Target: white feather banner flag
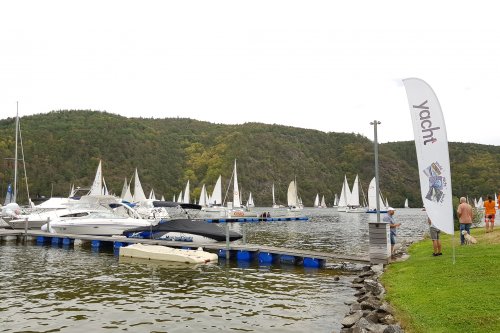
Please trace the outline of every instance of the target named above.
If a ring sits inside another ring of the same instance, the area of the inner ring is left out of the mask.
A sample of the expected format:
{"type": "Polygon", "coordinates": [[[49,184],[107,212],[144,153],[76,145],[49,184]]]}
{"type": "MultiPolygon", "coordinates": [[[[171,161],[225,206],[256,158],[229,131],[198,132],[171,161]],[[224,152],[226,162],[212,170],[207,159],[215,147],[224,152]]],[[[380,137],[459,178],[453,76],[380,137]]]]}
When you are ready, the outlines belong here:
{"type": "Polygon", "coordinates": [[[439,102],[432,88],[423,80],[416,78],[409,78],[403,80],[407,95],[410,109],[413,127],[418,164],[421,192],[422,198],[426,211],[434,226],[449,234],[453,234],[454,230],[453,217],[452,192],[451,177],[447,137],[444,119],[439,102]]]}

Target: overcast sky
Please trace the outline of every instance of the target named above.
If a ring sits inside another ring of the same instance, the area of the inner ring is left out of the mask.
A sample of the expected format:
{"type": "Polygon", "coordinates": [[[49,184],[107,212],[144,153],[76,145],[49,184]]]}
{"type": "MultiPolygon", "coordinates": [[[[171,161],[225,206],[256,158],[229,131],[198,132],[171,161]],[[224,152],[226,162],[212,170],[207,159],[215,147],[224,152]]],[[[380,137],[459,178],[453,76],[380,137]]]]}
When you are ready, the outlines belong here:
{"type": "Polygon", "coordinates": [[[373,139],[373,127],[368,123],[375,119],[380,120],[379,137],[380,142],[413,140],[413,133],[406,95],[401,79],[418,76],[432,86],[442,106],[449,140],[500,145],[500,112],[498,108],[500,71],[500,26],[495,1],[285,1],[88,1],[2,1],[0,8],[0,118],[14,117],[18,100],[21,116],[63,109],[87,109],[107,111],[129,117],[186,117],[218,123],[260,122],[337,132],[359,133],[373,139]]]}

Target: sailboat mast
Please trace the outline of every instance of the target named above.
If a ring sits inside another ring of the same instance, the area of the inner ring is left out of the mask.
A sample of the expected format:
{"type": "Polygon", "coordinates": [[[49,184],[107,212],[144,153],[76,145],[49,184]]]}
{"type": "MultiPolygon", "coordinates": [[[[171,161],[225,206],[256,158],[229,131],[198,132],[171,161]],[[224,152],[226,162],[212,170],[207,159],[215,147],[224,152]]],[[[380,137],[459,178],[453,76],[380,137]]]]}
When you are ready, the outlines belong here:
{"type": "Polygon", "coordinates": [[[16,120],[15,139],[15,147],[14,168],[14,185],[13,198],[13,202],[17,202],[17,180],[18,160],[18,135],[19,125],[18,106],[18,102],[16,102],[16,120]]]}

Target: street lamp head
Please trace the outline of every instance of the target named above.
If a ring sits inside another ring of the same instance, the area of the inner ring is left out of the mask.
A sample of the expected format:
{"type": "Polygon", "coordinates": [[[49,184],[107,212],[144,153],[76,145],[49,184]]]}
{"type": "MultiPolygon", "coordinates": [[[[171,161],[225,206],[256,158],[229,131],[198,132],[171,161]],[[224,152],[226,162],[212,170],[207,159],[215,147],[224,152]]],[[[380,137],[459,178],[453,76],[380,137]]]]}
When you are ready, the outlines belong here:
{"type": "Polygon", "coordinates": [[[381,122],[376,120],[372,121],[374,122],[370,122],[370,125],[381,124],[381,122]]]}

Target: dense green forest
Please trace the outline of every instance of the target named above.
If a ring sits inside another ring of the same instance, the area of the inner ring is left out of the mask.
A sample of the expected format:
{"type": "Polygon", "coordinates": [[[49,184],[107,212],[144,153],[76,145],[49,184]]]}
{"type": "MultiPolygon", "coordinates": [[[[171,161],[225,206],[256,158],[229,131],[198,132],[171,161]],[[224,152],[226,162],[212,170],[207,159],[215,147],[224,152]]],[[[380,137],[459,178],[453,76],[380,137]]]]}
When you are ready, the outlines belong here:
{"type": "MultiPolygon", "coordinates": [[[[55,111],[50,113],[22,117],[20,123],[29,188],[31,197],[41,195],[68,196],[71,184],[87,188],[92,183],[99,160],[103,161],[103,174],[109,188],[119,196],[125,177],[130,178],[137,167],[146,195],[153,187],[158,198],[163,194],[168,201],[182,190],[190,179],[192,199],[198,198],[203,183],[211,192],[218,176],[222,175],[224,189],[228,186],[235,158],[238,165],[238,179],[245,202],[251,190],[257,206],[268,206],[272,203],[271,188],[274,181],[278,202],[285,203],[288,183],[296,177],[300,194],[306,206],[312,206],[316,193],[324,196],[330,206],[335,194],[340,192],[345,174],[351,186],[358,173],[362,188],[366,193],[369,182],[374,175],[373,142],[366,137],[356,134],[325,132],[284,126],[249,123],[241,125],[223,125],[181,118],[158,119],[128,118],[104,112],[90,111],[55,111]]],[[[452,173],[452,184],[454,196],[468,195],[474,197],[493,193],[500,189],[500,147],[466,143],[450,143],[450,154],[452,173]]],[[[382,192],[393,206],[402,206],[405,198],[409,198],[410,206],[421,207],[415,147],[413,142],[393,142],[379,145],[380,184],[382,192]]],[[[0,120],[0,197],[3,201],[7,186],[13,179],[13,161],[15,146],[15,118],[0,120]]],[[[19,201],[27,201],[24,172],[20,164],[19,201]]]]}

